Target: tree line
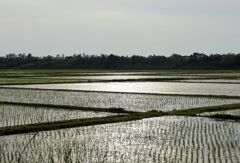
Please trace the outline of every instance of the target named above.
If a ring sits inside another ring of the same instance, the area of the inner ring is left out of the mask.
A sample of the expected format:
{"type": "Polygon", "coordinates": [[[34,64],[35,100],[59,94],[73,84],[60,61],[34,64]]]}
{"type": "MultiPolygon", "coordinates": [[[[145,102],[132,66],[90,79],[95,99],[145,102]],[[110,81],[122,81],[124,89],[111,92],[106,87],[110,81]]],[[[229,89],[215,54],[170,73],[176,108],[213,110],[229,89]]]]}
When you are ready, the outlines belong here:
{"type": "Polygon", "coordinates": [[[164,56],[157,55],[143,56],[136,55],[130,56],[120,56],[112,54],[107,55],[105,54],[98,55],[76,54],[69,56],[60,55],[52,56],[48,55],[43,57],[33,56],[31,53],[27,54],[23,53],[17,54],[12,53],[5,55],[7,56],[0,57],[0,68],[3,69],[165,69],[169,70],[174,69],[234,69],[240,69],[240,53],[238,54],[231,53],[225,54],[214,54],[208,55],[201,53],[196,52],[191,55],[187,56],[180,55],[178,54],[174,54],[168,57],[164,56]]]}

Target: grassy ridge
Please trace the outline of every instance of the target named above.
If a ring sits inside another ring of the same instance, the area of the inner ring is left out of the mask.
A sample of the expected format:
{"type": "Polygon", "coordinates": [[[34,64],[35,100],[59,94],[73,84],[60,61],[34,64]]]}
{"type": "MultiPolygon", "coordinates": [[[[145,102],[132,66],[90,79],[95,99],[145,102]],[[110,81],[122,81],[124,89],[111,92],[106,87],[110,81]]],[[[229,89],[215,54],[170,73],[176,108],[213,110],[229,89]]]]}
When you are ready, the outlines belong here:
{"type": "MultiPolygon", "coordinates": [[[[208,107],[197,108],[182,110],[178,110],[167,112],[156,111],[142,112],[131,112],[125,111],[129,114],[121,115],[117,115],[105,117],[95,118],[76,119],[50,122],[33,124],[16,126],[2,127],[0,129],[0,136],[7,135],[25,133],[40,131],[54,130],[59,129],[77,127],[85,126],[96,125],[111,123],[125,122],[130,121],[140,120],[146,118],[156,117],[163,116],[194,116],[198,117],[197,113],[198,114],[205,112],[210,112],[228,110],[239,109],[240,105],[240,104],[233,104],[229,105],[225,105],[208,107]]],[[[240,120],[238,116],[222,115],[211,115],[213,116],[208,116],[211,118],[236,120],[240,120]]],[[[23,106],[27,105],[28,106],[33,104],[23,104],[23,106]]],[[[40,106],[37,103],[36,107],[40,106]]],[[[2,102],[2,104],[8,104],[3,102],[2,102]]],[[[16,103],[17,106],[20,103],[16,103]]],[[[107,109],[106,109],[106,111],[111,111],[107,109]]],[[[58,107],[57,105],[56,108],[58,107]]]]}
{"type": "Polygon", "coordinates": [[[121,70],[97,69],[51,69],[47,70],[39,69],[20,69],[22,70],[16,69],[0,69],[0,77],[18,76],[23,77],[27,77],[31,76],[41,77],[46,76],[44,77],[59,76],[76,76],[83,75],[85,76],[89,74],[93,74],[100,75],[98,74],[105,75],[109,75],[109,73],[115,73],[127,75],[126,73],[130,72],[131,74],[142,75],[148,74],[159,75],[189,75],[196,76],[203,75],[210,76],[214,75],[218,77],[220,76],[235,77],[240,75],[240,71],[238,70],[186,70],[143,70],[133,70],[135,69],[127,70],[129,69],[121,70]]]}
{"type": "Polygon", "coordinates": [[[186,78],[155,78],[137,79],[112,79],[108,80],[102,79],[81,79],[55,78],[0,78],[0,85],[21,85],[40,84],[55,84],[74,83],[89,83],[108,82],[166,82],[173,81],[177,82],[178,80],[182,80],[186,78]]]}
{"type": "MultiPolygon", "coordinates": [[[[209,79],[235,79],[240,78],[240,70],[213,70],[209,71],[203,70],[96,70],[92,69],[74,70],[60,70],[62,69],[56,70],[8,70],[0,69],[0,84],[4,85],[8,84],[41,84],[66,83],[85,82],[80,80],[74,79],[64,79],[60,77],[67,76],[86,76],[84,77],[91,76],[108,76],[121,75],[142,76],[140,75],[149,76],[157,76],[153,79],[144,79],[110,80],[103,80],[106,82],[122,82],[133,81],[137,82],[150,81],[173,81],[178,80],[185,79],[185,77],[192,78],[197,79],[195,78],[202,79],[202,78],[209,79]],[[168,79],[159,79],[158,76],[171,76],[175,79],[172,80],[168,79]],[[58,79],[50,78],[52,77],[58,77],[58,79]],[[43,77],[48,78],[48,79],[41,78],[43,77]]],[[[87,82],[98,82],[101,80],[87,80],[87,82]]]]}
{"type": "Polygon", "coordinates": [[[165,113],[161,112],[147,112],[143,113],[137,113],[125,115],[120,115],[104,117],[96,118],[75,119],[71,120],[57,121],[53,122],[41,123],[25,125],[21,125],[8,127],[1,127],[0,130],[0,136],[7,135],[17,134],[33,132],[41,131],[54,130],[59,129],[76,127],[87,126],[104,124],[122,122],[132,121],[139,120],[146,118],[156,117],[165,115],[165,113]]]}
{"type": "MultiPolygon", "coordinates": [[[[176,78],[168,79],[160,78],[142,79],[114,79],[110,80],[86,79],[46,79],[38,79],[40,80],[34,79],[25,79],[21,80],[21,79],[12,78],[12,80],[6,79],[7,80],[0,79],[0,85],[4,86],[5,85],[23,85],[42,84],[60,84],[79,83],[89,83],[114,82],[168,82],[187,83],[198,83],[221,84],[240,84],[240,82],[219,82],[215,81],[207,82],[201,82],[201,80],[200,79],[196,79],[199,81],[187,81],[192,79],[180,78],[176,78]]],[[[210,79],[214,79],[216,78],[212,78],[210,79]]]]}
{"type": "MultiPolygon", "coordinates": [[[[148,72],[147,74],[141,71],[133,71],[137,73],[129,74],[123,74],[126,72],[133,72],[127,70],[123,71],[95,70],[19,70],[0,70],[0,85],[3,84],[43,84],[66,83],[93,82],[126,82],[130,81],[134,82],[143,81],[175,81],[185,79],[184,76],[197,77],[204,77],[207,79],[215,79],[221,78],[232,79],[240,77],[240,71],[190,71],[192,70],[184,71],[156,71],[152,70],[144,72],[148,72]],[[158,76],[156,75],[172,76],[177,75],[182,77],[172,78],[157,78],[139,79],[93,80],[65,79],[60,79],[61,76],[88,76],[118,75],[145,75],[158,76]],[[44,79],[39,77],[60,77],[56,79],[44,79]],[[108,74],[117,72],[119,74],[108,74]],[[100,74],[93,74],[98,73],[100,74]]],[[[165,116],[196,116],[204,112],[210,112],[240,109],[240,104],[236,104],[216,106],[196,108],[181,110],[176,110],[168,112],[155,111],[145,112],[134,112],[125,110],[121,108],[102,108],[82,107],[63,105],[42,104],[28,103],[10,102],[0,101],[0,105],[12,105],[32,107],[43,107],[57,109],[63,109],[76,110],[100,112],[120,113],[124,113],[124,115],[118,115],[105,117],[95,118],[78,119],[58,121],[25,125],[2,127],[0,129],[0,135],[6,135],[51,130],[66,128],[85,126],[132,121],[139,120],[146,118],[165,116]]],[[[140,93],[145,95],[154,95],[175,96],[198,97],[233,99],[240,99],[240,96],[209,95],[187,94],[186,95],[180,94],[168,94],[146,93],[140,93]]],[[[114,93],[139,94],[139,93],[121,92],[93,91],[69,90],[46,89],[28,88],[0,87],[0,89],[33,90],[65,91],[74,92],[91,92],[114,93]]],[[[211,115],[210,118],[239,120],[239,116],[223,115],[211,115]]]]}
{"type": "Polygon", "coordinates": [[[200,114],[206,112],[213,112],[220,111],[233,110],[238,109],[240,108],[240,104],[229,104],[227,105],[222,105],[214,106],[204,107],[196,108],[181,110],[176,110],[168,112],[169,114],[173,115],[190,116],[197,116],[195,115],[200,114]]]}
{"type": "Polygon", "coordinates": [[[203,116],[201,117],[205,117],[219,119],[229,120],[240,121],[240,116],[233,115],[223,114],[212,114],[214,115],[203,116]]]}

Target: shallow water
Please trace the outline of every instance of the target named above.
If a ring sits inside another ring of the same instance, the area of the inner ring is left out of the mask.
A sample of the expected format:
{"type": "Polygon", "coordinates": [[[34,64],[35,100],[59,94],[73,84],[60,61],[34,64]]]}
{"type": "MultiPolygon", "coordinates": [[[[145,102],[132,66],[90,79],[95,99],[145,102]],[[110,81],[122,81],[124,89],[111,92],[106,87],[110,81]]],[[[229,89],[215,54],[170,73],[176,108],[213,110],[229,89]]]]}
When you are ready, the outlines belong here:
{"type": "Polygon", "coordinates": [[[43,107],[29,107],[25,106],[5,105],[0,105],[0,127],[29,124],[56,121],[73,119],[84,118],[101,117],[113,115],[115,114],[107,113],[100,113],[90,112],[75,110],[59,109],[55,109],[43,107]]]}
{"type": "Polygon", "coordinates": [[[5,162],[11,162],[8,160],[17,160],[20,152],[26,147],[24,152],[21,153],[21,162],[49,162],[53,160],[60,163],[69,162],[78,162],[105,162],[109,163],[116,162],[138,162],[142,163],[149,162],[155,162],[168,163],[172,162],[189,163],[205,162],[234,163],[240,161],[240,127],[239,123],[219,121],[215,121],[207,118],[179,117],[161,117],[157,118],[153,118],[136,121],[94,126],[58,130],[52,131],[40,132],[30,141],[34,134],[27,134],[7,136],[0,137],[0,161],[5,162]],[[26,146],[29,141],[30,143],[26,146]]]}
{"type": "Polygon", "coordinates": [[[78,106],[85,107],[108,108],[123,108],[127,110],[138,111],[147,111],[154,110],[169,111],[174,109],[178,110],[191,108],[229,104],[240,103],[240,99],[220,98],[201,97],[181,96],[171,95],[173,96],[161,95],[154,95],[138,94],[126,93],[94,92],[72,91],[66,91],[44,90],[16,89],[6,89],[0,88],[0,97],[1,101],[15,102],[47,104],[64,105],[78,106]]]}
{"type": "Polygon", "coordinates": [[[49,84],[27,85],[20,85],[10,86],[8,87],[27,88],[31,88],[52,89],[56,89],[79,90],[98,91],[121,92],[126,92],[147,93],[157,93],[162,94],[160,93],[173,94],[191,94],[214,95],[221,95],[236,96],[240,96],[240,86],[237,84],[230,84],[208,83],[188,83],[168,82],[103,82],[99,83],[80,83],[58,84],[49,84]]]}

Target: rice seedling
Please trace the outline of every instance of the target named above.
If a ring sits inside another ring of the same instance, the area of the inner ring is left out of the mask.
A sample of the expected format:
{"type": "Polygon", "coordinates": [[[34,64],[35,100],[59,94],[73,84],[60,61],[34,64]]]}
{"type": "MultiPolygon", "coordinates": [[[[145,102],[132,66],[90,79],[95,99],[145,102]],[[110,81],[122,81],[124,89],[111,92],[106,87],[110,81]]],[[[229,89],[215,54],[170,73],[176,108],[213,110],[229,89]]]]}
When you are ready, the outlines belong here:
{"type": "MultiPolygon", "coordinates": [[[[175,84],[174,91],[169,94],[153,94],[155,89],[159,92],[157,83],[153,84],[151,88],[146,89],[152,93],[146,93],[100,92],[96,92],[95,87],[102,83],[87,83],[94,86],[93,91],[45,90],[38,89],[6,88],[0,88],[0,162],[7,163],[57,162],[61,163],[70,162],[78,163],[87,162],[91,163],[144,162],[183,162],[206,162],[223,163],[227,162],[234,163],[240,161],[240,123],[237,121],[217,121],[213,118],[217,118],[232,120],[239,120],[239,108],[240,104],[239,89],[236,83],[234,87],[230,84],[231,89],[234,89],[233,93],[227,88],[221,88],[214,90],[213,95],[184,95],[170,94],[180,90],[178,93],[191,93],[192,88],[190,83],[175,84]],[[181,88],[176,88],[183,84],[191,87],[181,88]],[[222,96],[220,95],[232,95],[230,96],[222,96]],[[186,92],[181,91],[189,89],[186,92]],[[210,118],[202,117],[209,116],[210,118]]],[[[82,72],[59,72],[56,76],[63,76],[67,74],[74,76],[69,80],[81,78],[75,76],[84,75],[82,72]]],[[[92,76],[82,78],[107,79],[112,79],[111,74],[103,73],[106,77],[96,72],[96,77],[93,71],[92,76]]],[[[217,87],[212,84],[210,90],[208,90],[209,86],[199,88],[201,93],[208,92],[217,87]]],[[[53,74],[49,72],[45,72],[39,76],[51,77],[53,74]]],[[[127,80],[132,77],[131,73],[125,73],[127,80]]],[[[115,91],[121,89],[126,90],[120,82],[120,86],[115,91]]],[[[39,74],[32,74],[33,76],[37,77],[39,74]]],[[[139,89],[138,85],[132,89],[139,89]]],[[[201,83],[202,87],[207,83],[201,83]]],[[[134,79],[139,77],[133,76],[134,79]]]]}
{"type": "Polygon", "coordinates": [[[21,125],[44,122],[58,121],[62,120],[77,119],[81,118],[100,117],[112,115],[114,114],[112,113],[106,113],[108,112],[102,113],[97,113],[88,111],[88,112],[81,111],[77,110],[59,109],[55,109],[43,107],[37,107],[39,108],[28,106],[4,105],[0,105],[0,127],[10,126],[21,125]]]}
{"type": "Polygon", "coordinates": [[[0,97],[1,101],[14,102],[45,104],[65,105],[74,106],[84,107],[105,108],[123,108],[130,111],[137,111],[141,112],[154,110],[163,111],[179,110],[193,108],[208,106],[214,106],[218,105],[240,103],[240,99],[238,98],[233,99],[229,98],[201,97],[194,96],[166,95],[149,95],[145,94],[123,93],[92,92],[76,91],[63,91],[45,90],[23,89],[16,89],[0,88],[0,97]]]}
{"type": "Polygon", "coordinates": [[[16,163],[18,158],[15,157],[16,151],[23,151],[27,143],[29,145],[21,155],[20,162],[58,162],[62,163],[67,161],[72,162],[149,162],[218,162],[223,163],[227,162],[234,163],[240,160],[240,123],[221,121],[215,121],[211,119],[190,117],[166,117],[153,118],[129,122],[84,127],[51,131],[43,132],[39,132],[31,142],[30,140],[36,134],[25,134],[0,137],[0,161],[8,163],[12,160],[16,163]]]}

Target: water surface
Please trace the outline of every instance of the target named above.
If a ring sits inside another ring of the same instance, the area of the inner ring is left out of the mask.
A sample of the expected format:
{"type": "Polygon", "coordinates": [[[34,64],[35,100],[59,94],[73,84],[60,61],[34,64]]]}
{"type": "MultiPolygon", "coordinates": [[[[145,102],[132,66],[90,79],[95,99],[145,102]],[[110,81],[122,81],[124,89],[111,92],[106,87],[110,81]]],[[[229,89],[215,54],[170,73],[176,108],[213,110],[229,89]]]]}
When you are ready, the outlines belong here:
{"type": "Polygon", "coordinates": [[[184,117],[159,117],[130,122],[126,122],[75,128],[40,132],[33,139],[33,134],[24,134],[0,137],[0,162],[13,162],[17,161],[20,152],[21,154],[21,158],[23,162],[52,162],[51,159],[55,162],[103,162],[107,163],[120,162],[130,163],[135,162],[147,163],[154,162],[168,163],[173,162],[189,163],[196,162],[204,162],[235,163],[240,161],[240,127],[239,123],[220,121],[216,121],[206,118],[184,117]],[[29,139],[31,141],[28,145],[29,139]],[[21,152],[25,148],[24,152],[21,152]]]}
{"type": "Polygon", "coordinates": [[[240,86],[237,84],[233,84],[211,83],[189,83],[167,82],[102,82],[100,83],[80,83],[58,84],[47,84],[25,85],[20,85],[10,86],[8,87],[29,88],[52,89],[60,89],[75,90],[98,91],[121,92],[149,93],[170,94],[190,94],[213,95],[223,95],[236,96],[240,96],[240,86]]]}
{"type": "Polygon", "coordinates": [[[163,95],[151,95],[147,94],[125,93],[101,92],[67,91],[44,90],[24,89],[16,89],[0,88],[0,97],[1,101],[31,103],[44,104],[65,105],[85,107],[106,108],[123,108],[127,110],[136,111],[147,111],[154,110],[169,111],[174,109],[178,110],[185,109],[200,107],[209,106],[228,104],[240,103],[240,99],[220,98],[201,97],[181,96],[171,95],[173,96],[163,95]]]}
{"type": "Polygon", "coordinates": [[[76,110],[60,109],[55,109],[43,107],[34,107],[26,106],[6,105],[0,105],[0,127],[29,124],[47,122],[64,120],[77,119],[84,118],[101,117],[113,115],[115,114],[107,113],[103,113],[89,112],[76,110]]]}

